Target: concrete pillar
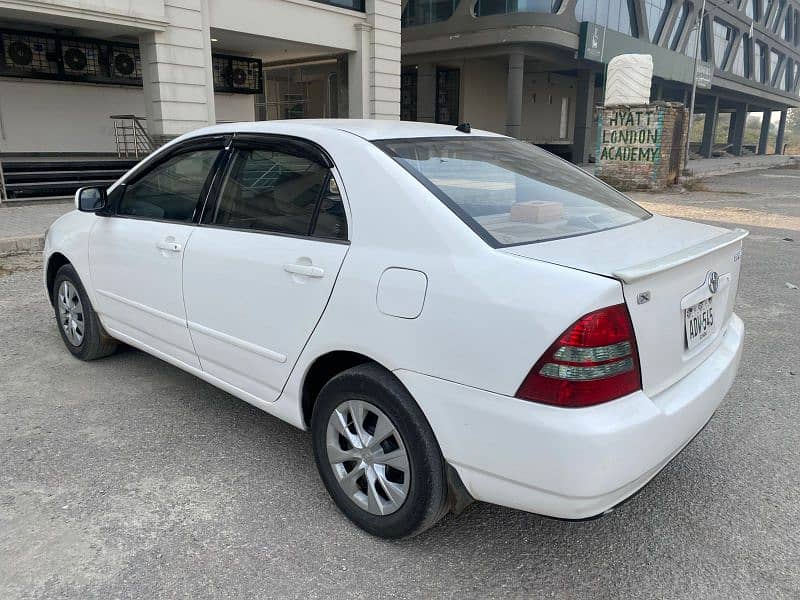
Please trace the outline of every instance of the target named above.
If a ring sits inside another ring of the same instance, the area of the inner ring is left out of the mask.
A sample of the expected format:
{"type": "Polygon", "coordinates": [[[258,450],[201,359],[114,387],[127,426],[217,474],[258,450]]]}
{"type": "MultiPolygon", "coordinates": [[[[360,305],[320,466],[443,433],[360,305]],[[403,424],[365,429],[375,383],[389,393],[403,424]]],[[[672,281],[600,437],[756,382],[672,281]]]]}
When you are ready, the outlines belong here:
{"type": "Polygon", "coordinates": [[[592,137],[593,128],[595,97],[594,99],[596,72],[589,70],[578,70],[576,97],[575,127],[573,141],[572,161],[578,164],[588,163],[594,144],[592,137]]]}
{"type": "Polygon", "coordinates": [[[350,118],[370,118],[370,51],[371,47],[370,40],[372,28],[368,23],[359,23],[355,25],[356,35],[356,52],[348,54],[348,114],[350,118]]]}
{"type": "Polygon", "coordinates": [[[419,64],[417,72],[417,121],[435,123],[436,94],[436,66],[429,63],[427,64],[419,64]]]}
{"type": "Polygon", "coordinates": [[[767,148],[770,128],[771,116],[771,110],[765,110],[762,115],[762,121],[758,147],[758,154],[763,155],[767,153],[767,148]]]}
{"type": "Polygon", "coordinates": [[[337,110],[338,118],[348,118],[349,109],[348,76],[348,59],[347,55],[340,55],[337,59],[337,110]]]}
{"type": "Polygon", "coordinates": [[[164,0],[165,15],[170,23],[165,31],[144,33],[139,39],[148,132],[158,141],[173,138],[192,130],[215,123],[214,91],[207,0],[164,0]]]}
{"type": "Polygon", "coordinates": [[[728,143],[732,145],[728,152],[738,156],[742,154],[742,148],[748,112],[747,104],[741,104],[736,107],[736,111],[731,114],[731,122],[729,128],[729,134],[728,143]]]}
{"type": "Polygon", "coordinates": [[[524,55],[520,52],[509,53],[508,62],[507,87],[506,98],[506,134],[515,138],[519,138],[521,134],[522,106],[522,101],[524,74],[524,55]]]}
{"type": "Polygon", "coordinates": [[[353,118],[400,119],[400,86],[401,64],[400,56],[401,0],[366,0],[365,12],[366,22],[356,24],[356,51],[348,56],[349,106],[349,116],[353,118]]]}
{"type": "Polygon", "coordinates": [[[783,150],[787,117],[787,112],[788,112],[785,108],[781,113],[777,134],[776,141],[776,145],[775,154],[783,154],[783,150]]]}
{"type": "Polygon", "coordinates": [[[659,101],[663,100],[664,96],[664,85],[663,81],[660,81],[654,84],[655,87],[653,95],[655,101],[659,101]]]}
{"type": "Polygon", "coordinates": [[[401,31],[402,0],[366,0],[365,7],[367,21],[372,27],[370,42],[370,118],[396,120],[400,120],[401,31]]]}
{"type": "Polygon", "coordinates": [[[711,158],[713,154],[714,139],[718,117],[719,98],[715,96],[709,101],[706,109],[703,133],[703,137],[701,142],[700,155],[705,158],[711,158]]]}

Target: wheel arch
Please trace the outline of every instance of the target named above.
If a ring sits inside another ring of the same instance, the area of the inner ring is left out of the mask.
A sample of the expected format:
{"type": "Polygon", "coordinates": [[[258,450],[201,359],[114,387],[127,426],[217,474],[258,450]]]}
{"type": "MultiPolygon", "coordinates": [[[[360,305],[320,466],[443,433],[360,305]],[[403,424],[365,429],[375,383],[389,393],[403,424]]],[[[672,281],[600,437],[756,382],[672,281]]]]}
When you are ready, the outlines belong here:
{"type": "Polygon", "coordinates": [[[362,353],[346,350],[335,350],[321,355],[314,360],[307,370],[301,388],[301,410],[304,427],[309,427],[314,406],[318,395],[324,385],[333,377],[346,370],[364,363],[374,363],[382,367],[380,362],[362,353]]]}
{"type": "Polygon", "coordinates": [[[45,278],[48,296],[52,305],[54,300],[53,295],[53,286],[57,272],[62,266],[73,263],[63,254],[59,252],[53,252],[48,259],[46,267],[45,278]]]}

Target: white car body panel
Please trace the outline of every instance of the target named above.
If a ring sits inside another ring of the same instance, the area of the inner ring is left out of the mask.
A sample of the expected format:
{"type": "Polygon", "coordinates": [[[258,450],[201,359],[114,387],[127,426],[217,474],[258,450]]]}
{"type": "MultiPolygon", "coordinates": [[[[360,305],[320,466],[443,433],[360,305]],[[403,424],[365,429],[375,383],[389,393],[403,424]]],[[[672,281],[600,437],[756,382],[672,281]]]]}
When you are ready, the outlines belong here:
{"type": "Polygon", "coordinates": [[[623,286],[624,293],[634,326],[641,362],[644,391],[651,395],[657,394],[685,376],[716,350],[721,340],[721,334],[732,316],[740,269],[741,242],[729,243],[726,229],[655,215],[647,220],[625,227],[567,239],[509,248],[504,251],[611,277],[629,267],[648,263],[694,245],[719,239],[719,247],[710,246],[703,254],[688,262],[668,264],[662,269],[644,271],[623,286]],[[690,351],[684,345],[684,310],[689,304],[688,299],[695,293],[695,302],[708,295],[706,276],[713,271],[719,275],[719,289],[715,294],[715,311],[721,319],[715,333],[690,351]],[[647,293],[649,300],[641,305],[637,300],[640,293],[647,293]]]}
{"type": "Polygon", "coordinates": [[[130,218],[98,218],[90,233],[89,244],[90,277],[96,296],[95,309],[102,317],[103,326],[113,335],[124,334],[174,357],[183,363],[199,369],[200,365],[187,329],[182,288],[182,261],[189,239],[195,228],[189,225],[130,218]]]}
{"type": "Polygon", "coordinates": [[[196,230],[185,252],[183,274],[186,315],[189,331],[204,371],[260,398],[270,402],[277,399],[305,343],[323,312],[348,249],[348,245],[292,237],[206,227],[201,227],[196,230]],[[321,270],[319,277],[287,272],[294,265],[308,265],[321,270]]]}
{"type": "MultiPolygon", "coordinates": [[[[420,123],[327,120],[226,124],[194,132],[167,145],[209,133],[258,132],[298,136],[321,146],[331,155],[347,212],[350,244],[200,226],[155,227],[145,236],[115,222],[152,223],[73,212],[51,226],[45,245],[45,263],[57,251],[74,265],[104,326],[112,335],[185,370],[301,428],[307,428],[302,406],[303,385],[314,362],[331,351],[359,352],[394,372],[410,391],[431,424],[447,461],[454,466],[474,498],[563,518],[582,518],[604,512],[642,486],[704,426],[731,385],[741,352],[743,325],[732,312],[738,282],[741,241],[701,259],[624,285],[613,272],[669,254],[727,231],[719,228],[655,216],[631,225],[577,237],[493,250],[417,180],[366,138],[465,136],[453,128],[420,123]],[[585,313],[628,301],[641,356],[644,390],[604,404],[582,409],[566,409],[515,399],[514,395],[535,362],[564,330],[585,313]],[[702,286],[707,269],[721,274],[724,319],[715,335],[688,354],[679,343],[681,304],[702,286]],[[321,268],[321,278],[283,270],[288,263],[321,268]],[[182,251],[173,254],[155,245],[171,235],[182,251]],[[635,298],[645,289],[652,291],[650,302],[638,305],[635,298]],[[124,246],[114,249],[118,229],[124,246]]],[[[503,137],[473,130],[473,135],[503,137]]]]}

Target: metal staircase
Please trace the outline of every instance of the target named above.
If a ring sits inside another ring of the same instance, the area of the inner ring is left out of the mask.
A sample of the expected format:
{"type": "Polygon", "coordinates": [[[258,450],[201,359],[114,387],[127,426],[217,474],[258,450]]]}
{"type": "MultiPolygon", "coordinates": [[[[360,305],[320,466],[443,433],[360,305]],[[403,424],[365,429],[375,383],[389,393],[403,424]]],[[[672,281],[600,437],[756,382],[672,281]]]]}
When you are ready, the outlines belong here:
{"type": "Polygon", "coordinates": [[[25,201],[62,199],[73,195],[78,188],[86,186],[109,186],[139,161],[132,159],[120,159],[114,156],[58,153],[53,155],[21,155],[5,154],[0,157],[0,171],[4,180],[0,180],[0,203],[11,204],[25,201]]]}
{"type": "Polygon", "coordinates": [[[116,154],[52,153],[15,154],[9,153],[0,155],[0,204],[10,204],[23,201],[63,199],[73,195],[78,188],[86,186],[109,186],[140,160],[152,152],[157,146],[145,127],[145,119],[134,115],[110,115],[114,125],[114,135],[116,154]]]}
{"type": "Polygon", "coordinates": [[[110,117],[114,123],[114,134],[118,158],[130,158],[139,159],[151,153],[156,147],[154,140],[148,133],[144,123],[145,118],[129,114],[127,115],[111,115],[110,117]]]}

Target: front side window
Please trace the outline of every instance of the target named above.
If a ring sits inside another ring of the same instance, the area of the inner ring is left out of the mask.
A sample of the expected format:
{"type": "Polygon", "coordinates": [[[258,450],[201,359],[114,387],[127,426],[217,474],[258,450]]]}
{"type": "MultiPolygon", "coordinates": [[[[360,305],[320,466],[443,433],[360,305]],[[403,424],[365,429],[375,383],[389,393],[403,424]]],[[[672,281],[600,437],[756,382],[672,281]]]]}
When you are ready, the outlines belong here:
{"type": "Polygon", "coordinates": [[[420,181],[491,245],[496,247],[530,243],[595,232],[632,223],[649,217],[649,213],[613,189],[574,166],[528,143],[506,138],[450,138],[385,140],[377,144],[420,181]]]}
{"type": "Polygon", "coordinates": [[[198,207],[209,174],[219,154],[219,149],[206,149],[178,154],[169,158],[140,178],[126,186],[117,210],[117,214],[145,218],[183,222],[191,221],[198,207]]]}
{"type": "Polygon", "coordinates": [[[236,151],[229,164],[220,192],[219,201],[212,220],[213,224],[239,229],[298,235],[309,235],[318,202],[329,174],[327,168],[305,157],[271,149],[241,149],[236,151]]]}

